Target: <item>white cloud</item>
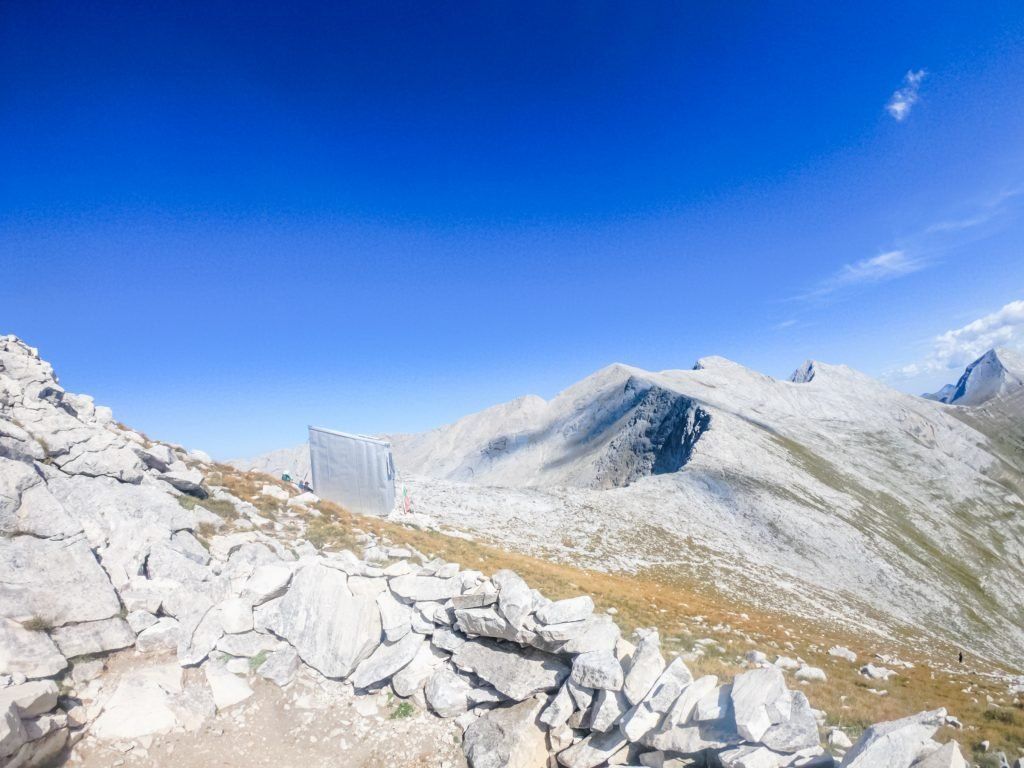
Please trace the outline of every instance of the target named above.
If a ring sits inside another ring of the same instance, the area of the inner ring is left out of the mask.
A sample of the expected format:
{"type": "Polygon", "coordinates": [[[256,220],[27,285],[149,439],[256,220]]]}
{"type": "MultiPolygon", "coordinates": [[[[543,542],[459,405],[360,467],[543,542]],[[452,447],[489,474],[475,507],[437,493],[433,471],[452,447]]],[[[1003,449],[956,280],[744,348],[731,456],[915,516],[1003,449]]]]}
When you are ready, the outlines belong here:
{"type": "Polygon", "coordinates": [[[923,359],[895,370],[890,375],[896,378],[911,378],[924,374],[944,370],[960,370],[993,347],[1007,347],[1024,349],[1024,300],[1015,300],[995,311],[958,328],[947,331],[933,338],[931,342],[931,352],[923,359]]]}
{"type": "Polygon", "coordinates": [[[910,113],[913,106],[919,99],[918,93],[920,85],[927,74],[925,70],[909,70],[904,77],[903,85],[892,94],[886,108],[890,115],[899,122],[903,121],[910,113]]]}
{"type": "Polygon", "coordinates": [[[883,282],[916,272],[928,266],[930,262],[925,258],[912,256],[903,250],[891,250],[878,255],[845,265],[836,273],[824,281],[815,289],[799,297],[803,299],[821,298],[841,289],[861,284],[883,282]]]}

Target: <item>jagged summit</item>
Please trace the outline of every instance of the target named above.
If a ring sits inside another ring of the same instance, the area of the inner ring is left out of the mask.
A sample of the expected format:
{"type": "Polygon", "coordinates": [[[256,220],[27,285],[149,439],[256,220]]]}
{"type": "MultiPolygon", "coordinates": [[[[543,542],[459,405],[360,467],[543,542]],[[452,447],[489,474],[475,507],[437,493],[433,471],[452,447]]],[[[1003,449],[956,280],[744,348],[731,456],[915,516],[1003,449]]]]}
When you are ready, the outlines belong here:
{"type": "Polygon", "coordinates": [[[1006,348],[995,348],[990,350],[969,365],[955,385],[947,384],[937,392],[924,395],[926,398],[954,405],[977,406],[995,398],[1004,396],[1024,390],[1024,355],[1006,348]]]}
{"type": "Polygon", "coordinates": [[[818,364],[812,360],[807,360],[792,373],[789,380],[793,383],[808,383],[813,380],[817,372],[816,365],[818,364]]]}

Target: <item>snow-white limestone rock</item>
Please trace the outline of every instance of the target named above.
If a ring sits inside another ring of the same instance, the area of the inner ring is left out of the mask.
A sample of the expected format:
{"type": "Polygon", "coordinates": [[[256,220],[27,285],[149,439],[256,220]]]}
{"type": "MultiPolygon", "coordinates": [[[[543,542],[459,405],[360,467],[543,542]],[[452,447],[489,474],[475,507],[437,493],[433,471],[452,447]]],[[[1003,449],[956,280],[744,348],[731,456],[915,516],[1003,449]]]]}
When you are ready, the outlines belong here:
{"type": "Polygon", "coordinates": [[[346,576],[340,571],[317,564],[311,564],[300,569],[295,575],[288,590],[280,600],[270,627],[276,634],[286,639],[295,647],[302,660],[328,677],[346,678],[359,662],[368,657],[380,643],[381,631],[380,613],[373,598],[353,596],[346,586],[346,576]]]}
{"type": "Polygon", "coordinates": [[[665,668],[665,661],[660,650],[660,638],[657,629],[636,630],[639,640],[629,665],[629,670],[624,682],[623,691],[632,704],[637,704],[643,700],[665,668]]]}
{"type": "Polygon", "coordinates": [[[540,768],[546,765],[548,755],[545,731],[537,724],[537,715],[542,703],[532,698],[515,705],[494,709],[472,723],[466,730],[464,736],[464,751],[472,768],[540,768]]]}
{"type": "Polygon", "coordinates": [[[56,675],[67,667],[67,661],[50,638],[45,632],[27,629],[17,622],[0,618],[0,674],[23,675],[28,678],[42,678],[56,675]]]}
{"type": "Polygon", "coordinates": [[[865,730],[861,736],[844,757],[841,768],[876,768],[883,765],[893,768],[908,768],[919,757],[946,716],[946,709],[939,709],[916,714],[902,719],[875,724],[865,730]]]}
{"type": "Polygon", "coordinates": [[[61,652],[68,659],[89,654],[96,654],[128,647],[135,643],[136,636],[126,621],[118,616],[97,621],[66,625],[53,630],[51,636],[61,652]]]}
{"type": "Polygon", "coordinates": [[[472,673],[489,683],[505,696],[516,701],[522,701],[536,693],[554,690],[568,677],[570,670],[558,657],[533,649],[516,650],[484,639],[465,643],[452,655],[452,663],[461,670],[472,673]]]}
{"type": "Polygon", "coordinates": [[[765,667],[744,672],[734,679],[731,696],[737,729],[741,736],[750,742],[759,742],[766,731],[774,724],[782,722],[789,717],[791,702],[782,673],[777,667],[765,667]]]}

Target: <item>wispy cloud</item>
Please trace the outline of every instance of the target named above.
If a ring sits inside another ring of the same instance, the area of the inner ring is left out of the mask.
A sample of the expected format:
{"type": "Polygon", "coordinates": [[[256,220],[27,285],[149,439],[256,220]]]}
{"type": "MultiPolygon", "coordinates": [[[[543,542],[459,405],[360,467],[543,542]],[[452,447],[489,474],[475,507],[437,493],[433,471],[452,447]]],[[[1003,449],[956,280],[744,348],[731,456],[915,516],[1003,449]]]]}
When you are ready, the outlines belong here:
{"type": "Polygon", "coordinates": [[[802,299],[822,298],[843,289],[863,284],[886,282],[922,270],[928,266],[929,262],[926,258],[909,254],[904,250],[892,250],[856,262],[843,265],[836,273],[820,283],[816,288],[798,297],[802,299]]]}
{"type": "Polygon", "coordinates": [[[911,70],[906,73],[903,80],[903,85],[892,94],[886,106],[887,111],[896,121],[901,122],[908,117],[914,105],[918,101],[920,85],[927,73],[923,68],[919,70],[911,70]]]}
{"type": "Polygon", "coordinates": [[[990,349],[996,347],[1007,347],[1024,349],[1024,300],[1014,300],[995,311],[958,328],[947,331],[933,338],[930,343],[931,350],[926,357],[891,372],[889,378],[910,378],[942,370],[960,370],[990,349]]]}

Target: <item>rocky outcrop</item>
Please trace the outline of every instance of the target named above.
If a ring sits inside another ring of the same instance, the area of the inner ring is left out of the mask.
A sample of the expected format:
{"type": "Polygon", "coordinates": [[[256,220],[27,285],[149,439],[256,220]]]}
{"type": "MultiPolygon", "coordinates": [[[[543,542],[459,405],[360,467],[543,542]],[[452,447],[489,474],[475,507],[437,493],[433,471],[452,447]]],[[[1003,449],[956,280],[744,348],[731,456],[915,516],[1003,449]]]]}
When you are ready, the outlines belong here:
{"type": "MultiPolygon", "coordinates": [[[[635,646],[625,640],[611,616],[597,614],[587,595],[552,603],[510,570],[490,576],[365,537],[362,558],[351,551],[322,552],[300,538],[281,537],[254,506],[213,485],[207,456],[155,442],[114,424],[109,412],[63,390],[36,352],[10,336],[0,339],[0,715],[0,765],[41,765],[83,737],[115,742],[197,727],[205,720],[252,697],[256,683],[295,687],[297,677],[361,692],[385,688],[463,729],[465,754],[472,768],[540,768],[552,758],[566,768],[594,768],[602,764],[720,765],[726,768],[832,765],[819,740],[815,715],[803,693],[789,690],[778,665],[753,669],[722,685],[713,675],[694,679],[682,658],[665,659],[657,630],[637,630],[635,646]],[[127,647],[135,664],[111,685],[96,684],[106,656],[127,647]],[[231,506],[230,524],[200,506],[209,497],[231,506]]],[[[956,765],[931,739],[944,711],[873,726],[849,751],[842,765],[908,767],[920,760],[956,765]]],[[[652,447],[650,471],[658,467],[662,431],[675,441],[677,407],[646,388],[636,396],[654,410],[637,433],[652,447]]],[[[298,489],[274,486],[266,498],[278,498],[285,515],[298,489]]]]}

